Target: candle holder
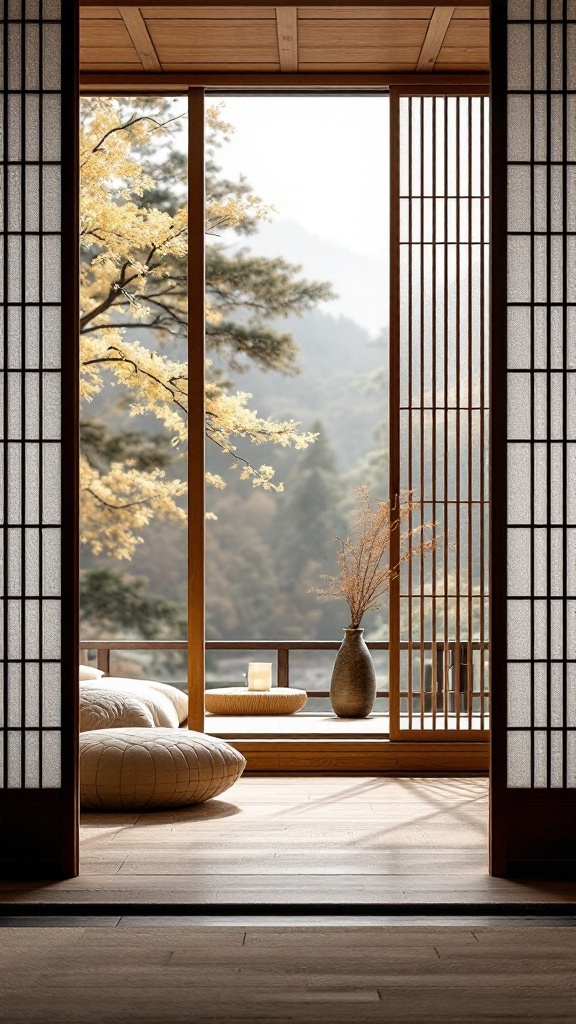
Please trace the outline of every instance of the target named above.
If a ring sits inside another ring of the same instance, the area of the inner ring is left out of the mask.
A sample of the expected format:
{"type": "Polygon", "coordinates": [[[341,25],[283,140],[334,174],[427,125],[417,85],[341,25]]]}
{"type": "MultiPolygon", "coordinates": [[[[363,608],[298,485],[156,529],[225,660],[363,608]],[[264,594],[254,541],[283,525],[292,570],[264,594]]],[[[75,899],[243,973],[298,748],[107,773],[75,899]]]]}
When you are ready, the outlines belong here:
{"type": "Polygon", "coordinates": [[[253,691],[267,692],[271,689],[272,679],[272,663],[256,662],[251,662],[248,666],[248,690],[253,691]]]}

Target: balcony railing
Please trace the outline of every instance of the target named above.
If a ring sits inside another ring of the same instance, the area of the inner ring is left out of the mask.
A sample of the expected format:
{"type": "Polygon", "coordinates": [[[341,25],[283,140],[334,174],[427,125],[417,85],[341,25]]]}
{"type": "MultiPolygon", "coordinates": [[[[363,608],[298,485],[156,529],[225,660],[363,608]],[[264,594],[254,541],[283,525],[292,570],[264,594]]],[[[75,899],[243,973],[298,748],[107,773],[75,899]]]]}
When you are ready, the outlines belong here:
{"type": "MultiPolygon", "coordinates": [[[[431,710],[432,700],[436,696],[436,710],[442,710],[445,696],[451,706],[455,701],[461,711],[466,712],[469,699],[480,694],[473,662],[468,659],[468,652],[487,652],[487,645],[478,640],[458,642],[452,639],[446,646],[443,641],[425,641],[420,643],[400,642],[400,651],[419,651],[425,660],[427,651],[434,655],[426,665],[422,695],[425,710],[431,710]],[[458,659],[460,685],[456,685],[455,673],[444,664],[444,647],[448,647],[449,665],[454,665],[458,659]],[[436,665],[436,684],[433,679],[432,664],[436,665]]],[[[211,652],[236,651],[254,651],[276,653],[277,661],[277,686],[287,687],[291,686],[290,667],[290,653],[295,652],[338,651],[341,641],[299,640],[255,640],[212,640],[206,642],[206,650],[211,652]]],[[[110,675],[111,654],[115,652],[142,651],[156,652],[186,650],[188,642],[167,640],[157,641],[135,640],[82,640],[79,646],[84,656],[91,652],[96,653],[97,667],[110,675]]],[[[370,651],[389,651],[389,641],[366,641],[370,651]]],[[[307,690],[308,696],[316,698],[329,698],[329,690],[307,690]]],[[[377,698],[389,698],[389,687],[377,690],[377,698]]],[[[408,690],[401,686],[400,698],[409,696],[408,690]]]]}

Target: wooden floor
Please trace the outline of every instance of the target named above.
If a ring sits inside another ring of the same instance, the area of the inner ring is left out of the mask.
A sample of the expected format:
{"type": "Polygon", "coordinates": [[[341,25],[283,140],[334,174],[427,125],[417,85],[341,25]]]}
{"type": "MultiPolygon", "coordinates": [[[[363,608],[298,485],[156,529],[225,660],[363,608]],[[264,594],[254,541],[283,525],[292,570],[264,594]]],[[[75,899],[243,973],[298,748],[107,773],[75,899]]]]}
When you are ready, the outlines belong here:
{"type": "Polygon", "coordinates": [[[0,883],[0,899],[4,904],[23,903],[161,905],[369,905],[532,903],[576,903],[576,882],[521,883],[490,877],[487,872],[487,781],[482,778],[401,778],[353,775],[341,776],[297,775],[247,775],[220,799],[179,811],[141,814],[82,815],[81,877],[48,885],[0,883]]]}
{"type": "Polygon", "coordinates": [[[566,1024],[576,1019],[576,927],[467,926],[459,927],[243,927],[145,927],[127,922],[128,927],[4,928],[0,931],[0,1021],[7,1024],[25,1021],[112,1024],[131,1022],[218,1024],[294,1024],[368,1022],[439,1024],[566,1024]]]}

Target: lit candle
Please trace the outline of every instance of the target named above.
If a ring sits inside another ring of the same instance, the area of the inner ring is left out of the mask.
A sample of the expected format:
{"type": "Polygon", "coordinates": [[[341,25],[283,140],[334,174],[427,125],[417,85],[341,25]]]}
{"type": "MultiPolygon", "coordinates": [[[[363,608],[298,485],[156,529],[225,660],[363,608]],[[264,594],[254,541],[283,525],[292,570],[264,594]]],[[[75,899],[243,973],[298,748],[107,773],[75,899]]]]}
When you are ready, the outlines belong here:
{"type": "Polygon", "coordinates": [[[253,662],[248,664],[248,689],[252,691],[269,691],[271,687],[272,677],[272,663],[253,662]]]}

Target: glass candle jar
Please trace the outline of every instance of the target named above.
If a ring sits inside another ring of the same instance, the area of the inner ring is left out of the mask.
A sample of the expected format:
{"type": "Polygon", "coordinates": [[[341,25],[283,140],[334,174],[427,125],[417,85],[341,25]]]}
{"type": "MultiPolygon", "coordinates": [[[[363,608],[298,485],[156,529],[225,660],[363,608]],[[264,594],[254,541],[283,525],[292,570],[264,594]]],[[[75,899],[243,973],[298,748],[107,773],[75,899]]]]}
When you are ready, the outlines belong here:
{"type": "Polygon", "coordinates": [[[251,662],[248,666],[248,689],[252,691],[270,691],[272,682],[272,663],[256,662],[251,662]]]}

